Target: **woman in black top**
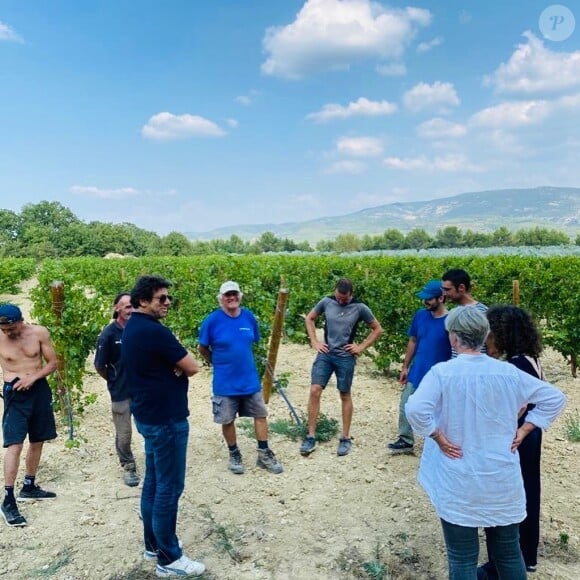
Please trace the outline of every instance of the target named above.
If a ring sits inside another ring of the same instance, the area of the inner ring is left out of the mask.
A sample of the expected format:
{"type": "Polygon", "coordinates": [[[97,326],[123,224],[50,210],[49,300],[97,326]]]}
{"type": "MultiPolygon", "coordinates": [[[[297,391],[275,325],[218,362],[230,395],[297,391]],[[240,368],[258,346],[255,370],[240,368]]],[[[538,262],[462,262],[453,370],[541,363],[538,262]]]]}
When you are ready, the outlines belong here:
{"type": "MultiPolygon", "coordinates": [[[[497,358],[501,357],[521,370],[543,380],[543,373],[539,359],[542,348],[540,335],[529,313],[517,306],[495,306],[488,310],[487,315],[490,325],[490,332],[487,343],[488,354],[497,358]]],[[[542,432],[541,428],[535,428],[524,440],[518,448],[521,469],[526,498],[526,518],[520,525],[520,545],[528,573],[536,570],[539,539],[540,499],[541,490],[540,471],[542,432]]],[[[532,409],[533,404],[520,409],[518,427],[523,424],[528,411],[532,409]]],[[[494,567],[491,562],[483,566],[488,578],[494,578],[494,567]]]]}

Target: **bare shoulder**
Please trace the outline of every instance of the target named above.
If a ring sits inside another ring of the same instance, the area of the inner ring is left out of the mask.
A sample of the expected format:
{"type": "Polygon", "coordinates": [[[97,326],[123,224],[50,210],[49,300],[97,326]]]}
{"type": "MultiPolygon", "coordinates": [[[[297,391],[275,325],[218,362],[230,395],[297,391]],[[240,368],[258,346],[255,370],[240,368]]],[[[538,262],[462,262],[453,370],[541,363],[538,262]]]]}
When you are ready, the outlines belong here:
{"type": "Polygon", "coordinates": [[[48,329],[44,326],[29,323],[25,325],[25,331],[27,335],[31,337],[38,338],[39,340],[43,340],[50,339],[50,334],[48,329]]]}

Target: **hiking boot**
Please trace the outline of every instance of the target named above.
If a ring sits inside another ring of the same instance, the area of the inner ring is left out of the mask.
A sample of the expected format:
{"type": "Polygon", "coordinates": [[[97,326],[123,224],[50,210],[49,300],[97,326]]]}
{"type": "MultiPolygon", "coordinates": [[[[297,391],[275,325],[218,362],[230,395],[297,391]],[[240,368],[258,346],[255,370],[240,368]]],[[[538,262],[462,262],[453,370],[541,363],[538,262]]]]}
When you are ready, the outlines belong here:
{"type": "Polygon", "coordinates": [[[392,454],[412,454],[414,451],[414,445],[406,442],[400,438],[396,441],[388,444],[387,447],[392,454]]]}
{"type": "Polygon", "coordinates": [[[190,576],[200,576],[204,573],[206,568],[203,563],[192,560],[183,554],[179,559],[165,566],[158,564],[157,563],[156,572],[157,577],[190,576]]]}
{"type": "Polygon", "coordinates": [[[44,490],[35,484],[30,486],[23,486],[17,498],[19,502],[27,501],[48,500],[56,498],[56,493],[49,491],[44,490]]]}
{"type": "Polygon", "coordinates": [[[304,440],[300,448],[300,454],[304,456],[308,456],[315,450],[316,446],[316,441],[315,437],[308,436],[304,440]]]}
{"type": "Polygon", "coordinates": [[[17,527],[22,527],[27,525],[26,519],[21,515],[19,511],[16,502],[12,503],[2,503],[1,508],[1,513],[8,526],[17,527]]]}
{"type": "Polygon", "coordinates": [[[135,487],[139,485],[140,479],[135,470],[125,470],[123,476],[123,480],[126,485],[130,487],[135,487]]]}
{"type": "Polygon", "coordinates": [[[343,456],[347,455],[350,451],[352,446],[352,440],[349,438],[340,438],[339,443],[337,450],[337,456],[343,456]]]}
{"type": "Polygon", "coordinates": [[[230,453],[228,468],[232,473],[237,474],[242,474],[246,471],[243,464],[241,452],[238,449],[230,453]]]}
{"type": "Polygon", "coordinates": [[[283,473],[283,467],[278,461],[275,455],[271,449],[267,448],[268,449],[258,449],[258,454],[256,464],[256,466],[265,469],[271,473],[278,474],[283,473]]]}

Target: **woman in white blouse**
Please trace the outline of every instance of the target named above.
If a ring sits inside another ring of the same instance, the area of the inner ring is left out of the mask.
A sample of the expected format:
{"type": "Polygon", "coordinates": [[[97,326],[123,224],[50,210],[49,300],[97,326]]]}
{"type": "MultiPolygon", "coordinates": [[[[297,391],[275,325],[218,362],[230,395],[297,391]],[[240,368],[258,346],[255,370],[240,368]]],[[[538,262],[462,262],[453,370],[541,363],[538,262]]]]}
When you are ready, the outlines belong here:
{"type": "Polygon", "coordinates": [[[454,308],[447,317],[446,324],[451,345],[458,353],[458,358],[435,365],[427,374],[406,405],[407,418],[416,433],[426,438],[417,479],[428,495],[441,521],[447,550],[450,580],[476,580],[479,549],[478,528],[485,527],[486,539],[500,577],[518,580],[526,578],[526,570],[518,542],[518,525],[526,516],[524,491],[517,449],[528,433],[537,427],[547,429],[565,407],[565,397],[559,390],[503,361],[496,360],[479,352],[490,330],[486,315],[475,308],[467,306],[454,308]],[[527,403],[535,405],[519,429],[517,423],[518,411],[527,403]]]}

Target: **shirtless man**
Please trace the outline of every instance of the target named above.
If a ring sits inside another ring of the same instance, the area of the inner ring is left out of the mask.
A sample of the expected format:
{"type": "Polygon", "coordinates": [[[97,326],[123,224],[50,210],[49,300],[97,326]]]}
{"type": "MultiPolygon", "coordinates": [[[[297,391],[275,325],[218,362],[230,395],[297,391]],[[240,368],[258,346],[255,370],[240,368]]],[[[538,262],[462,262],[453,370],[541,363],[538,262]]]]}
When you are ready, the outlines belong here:
{"type": "Polygon", "coordinates": [[[42,489],[34,482],[44,442],[57,437],[52,404],[52,394],[46,379],[56,368],[56,355],[52,346],[49,333],[46,327],[24,323],[21,310],[13,304],[1,304],[0,309],[0,364],[2,368],[4,383],[3,388],[4,410],[2,424],[5,453],[4,462],[5,497],[1,507],[2,515],[9,526],[27,526],[26,520],[19,512],[14,493],[14,488],[24,441],[28,433],[29,447],[26,457],[26,473],[18,501],[46,500],[56,498],[55,493],[42,489]]]}

